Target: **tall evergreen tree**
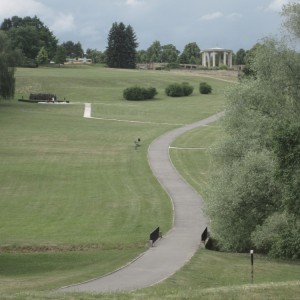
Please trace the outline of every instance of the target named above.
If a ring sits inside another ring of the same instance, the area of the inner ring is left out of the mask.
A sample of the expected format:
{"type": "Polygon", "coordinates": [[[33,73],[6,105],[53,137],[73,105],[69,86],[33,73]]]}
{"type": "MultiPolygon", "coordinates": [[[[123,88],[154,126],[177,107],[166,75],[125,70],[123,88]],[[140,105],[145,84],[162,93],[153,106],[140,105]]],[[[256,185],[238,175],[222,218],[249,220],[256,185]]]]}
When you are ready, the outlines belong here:
{"type": "Polygon", "coordinates": [[[137,53],[136,48],[138,47],[137,38],[133,29],[131,25],[128,25],[126,28],[125,32],[127,41],[125,44],[125,45],[127,52],[127,67],[133,69],[136,67],[136,59],[137,53]]]}
{"type": "Polygon", "coordinates": [[[109,33],[108,38],[108,45],[106,51],[107,65],[112,68],[135,68],[136,62],[136,56],[137,54],[136,49],[138,45],[136,36],[133,29],[130,25],[126,26],[122,23],[115,22],[112,26],[109,33]]]}

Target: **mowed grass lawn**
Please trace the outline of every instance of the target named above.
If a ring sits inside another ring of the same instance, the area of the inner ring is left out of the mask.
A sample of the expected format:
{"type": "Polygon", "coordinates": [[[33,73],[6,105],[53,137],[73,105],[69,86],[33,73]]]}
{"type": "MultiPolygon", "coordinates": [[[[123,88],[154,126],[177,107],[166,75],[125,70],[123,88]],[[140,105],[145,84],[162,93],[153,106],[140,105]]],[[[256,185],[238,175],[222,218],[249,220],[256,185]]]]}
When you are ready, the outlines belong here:
{"type": "Polygon", "coordinates": [[[218,140],[222,139],[224,132],[222,126],[222,121],[218,121],[207,126],[192,130],[181,136],[172,143],[170,150],[170,156],[177,170],[179,170],[183,177],[205,198],[208,186],[208,177],[210,173],[211,163],[211,154],[216,146],[218,140]]]}
{"type": "Polygon", "coordinates": [[[70,100],[75,104],[61,105],[28,104],[15,101],[0,103],[0,183],[0,293],[30,290],[46,290],[98,276],[123,265],[144,251],[149,234],[157,225],[165,232],[172,227],[172,207],[169,199],[152,174],[147,161],[147,147],[156,137],[171,129],[209,116],[223,109],[223,94],[228,83],[192,75],[162,72],[127,70],[112,70],[104,68],[84,66],[83,67],[24,69],[17,69],[17,83],[16,98],[28,97],[30,93],[45,92],[56,93],[60,99],[70,100]],[[129,102],[122,99],[122,90],[131,85],[155,86],[159,93],[155,101],[129,102]],[[170,83],[187,81],[196,88],[192,97],[174,99],[164,96],[164,88],[170,83]],[[198,90],[199,81],[208,81],[215,91],[209,96],[200,95],[198,90]],[[92,102],[92,116],[103,119],[86,119],[82,118],[85,102],[92,102]],[[138,150],[134,150],[133,141],[142,138],[142,145],[138,150]],[[120,119],[124,123],[104,119],[120,119]],[[125,122],[133,119],[142,123],[125,122]]]}
{"type": "MultiPolygon", "coordinates": [[[[288,299],[298,299],[300,291],[300,273],[299,262],[276,261],[255,255],[254,266],[254,283],[251,284],[249,255],[224,253],[200,250],[184,268],[162,283],[151,288],[130,293],[96,294],[63,294],[49,291],[64,285],[104,274],[124,264],[144,251],[149,231],[159,224],[165,232],[171,227],[172,214],[169,199],[153,177],[147,163],[147,146],[159,135],[175,127],[198,120],[223,109],[223,93],[228,83],[187,74],[183,75],[166,72],[112,70],[95,67],[77,67],[73,68],[61,68],[19,69],[17,73],[17,98],[32,92],[52,92],[78,103],[73,105],[38,105],[0,102],[0,181],[0,244],[2,248],[0,254],[0,299],[83,299],[288,299]],[[160,91],[155,101],[129,102],[122,100],[122,89],[135,84],[154,86],[160,91]],[[188,81],[196,87],[193,96],[187,98],[173,99],[164,96],[163,91],[167,83],[188,81]],[[82,118],[84,102],[92,102],[92,116],[100,118],[142,121],[147,123],[134,123],[82,118]],[[206,81],[213,85],[214,93],[206,97],[198,95],[197,87],[200,81],[206,81]],[[135,152],[133,145],[133,140],[142,137],[142,146],[135,152]]],[[[188,132],[174,142],[170,154],[173,162],[182,175],[204,196],[206,188],[206,179],[209,171],[210,149],[222,135],[222,121],[188,132]]]]}

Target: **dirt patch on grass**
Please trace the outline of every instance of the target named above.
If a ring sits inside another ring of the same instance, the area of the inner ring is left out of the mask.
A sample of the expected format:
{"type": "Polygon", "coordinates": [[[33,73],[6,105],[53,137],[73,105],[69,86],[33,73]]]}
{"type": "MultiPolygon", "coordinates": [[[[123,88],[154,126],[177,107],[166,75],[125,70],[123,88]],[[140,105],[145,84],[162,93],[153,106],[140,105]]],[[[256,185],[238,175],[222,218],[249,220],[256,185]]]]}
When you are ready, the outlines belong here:
{"type": "Polygon", "coordinates": [[[182,75],[182,74],[194,76],[205,77],[215,79],[222,81],[233,83],[238,82],[238,72],[236,71],[215,70],[179,70],[175,69],[170,71],[171,73],[176,74],[182,75]]]}

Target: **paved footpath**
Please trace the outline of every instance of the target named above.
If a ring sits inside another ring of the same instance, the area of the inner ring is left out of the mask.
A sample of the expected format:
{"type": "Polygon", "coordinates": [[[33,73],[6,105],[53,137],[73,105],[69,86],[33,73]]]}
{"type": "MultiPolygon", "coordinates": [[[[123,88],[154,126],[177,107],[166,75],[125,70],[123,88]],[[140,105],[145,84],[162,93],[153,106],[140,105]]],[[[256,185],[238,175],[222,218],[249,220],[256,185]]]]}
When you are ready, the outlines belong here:
{"type": "Polygon", "coordinates": [[[186,263],[190,260],[200,246],[201,240],[201,234],[207,225],[207,221],[202,211],[202,199],[195,191],[177,172],[170,160],[169,153],[169,145],[178,137],[182,134],[192,129],[206,125],[217,120],[224,115],[220,113],[206,119],[171,131],[157,138],[150,146],[148,150],[148,160],[153,173],[171,198],[174,209],[174,225],[172,229],[157,242],[137,259],[126,266],[105,276],[82,283],[60,289],[60,291],[101,292],[130,291],[151,286],[169,277],[182,267],[186,263]]]}

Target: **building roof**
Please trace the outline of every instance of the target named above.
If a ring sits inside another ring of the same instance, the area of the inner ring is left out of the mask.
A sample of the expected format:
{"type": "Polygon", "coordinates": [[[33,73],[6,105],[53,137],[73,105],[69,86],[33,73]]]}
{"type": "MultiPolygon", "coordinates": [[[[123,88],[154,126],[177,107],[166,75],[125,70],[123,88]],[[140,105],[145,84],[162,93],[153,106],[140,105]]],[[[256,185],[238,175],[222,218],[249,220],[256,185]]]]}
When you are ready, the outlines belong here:
{"type": "Polygon", "coordinates": [[[215,47],[214,48],[210,48],[204,49],[200,52],[233,52],[233,50],[223,48],[215,47]]]}

